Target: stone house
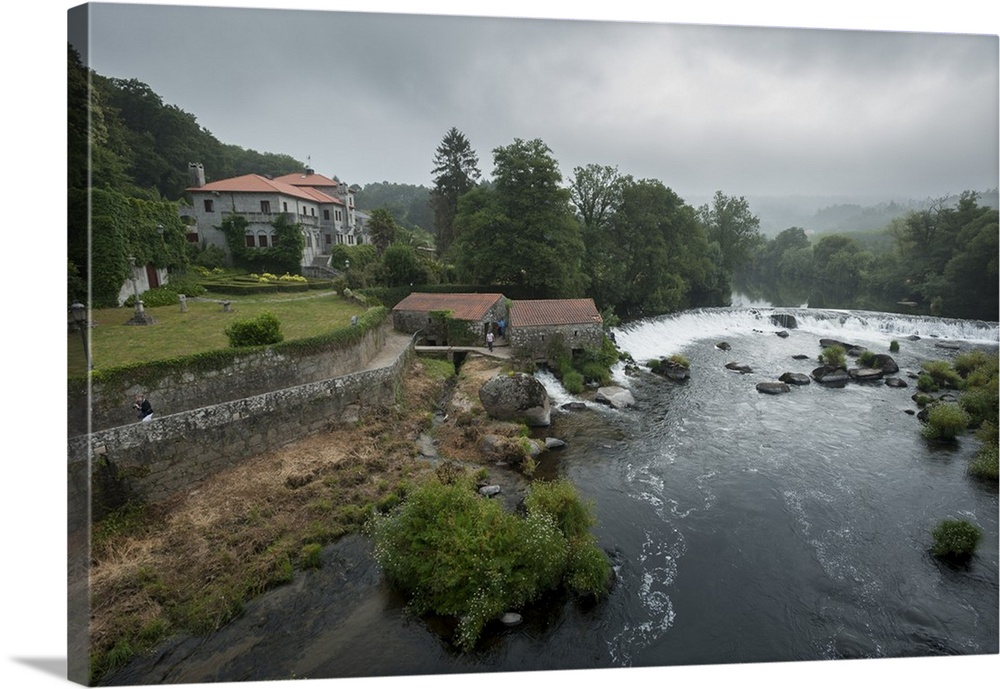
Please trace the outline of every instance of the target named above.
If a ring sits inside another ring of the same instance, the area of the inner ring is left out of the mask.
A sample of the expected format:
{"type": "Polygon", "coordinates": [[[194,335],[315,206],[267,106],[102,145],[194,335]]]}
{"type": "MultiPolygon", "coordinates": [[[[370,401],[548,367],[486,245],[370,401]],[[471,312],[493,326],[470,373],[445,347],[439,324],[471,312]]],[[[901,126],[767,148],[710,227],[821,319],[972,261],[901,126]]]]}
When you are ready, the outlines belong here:
{"type": "Polygon", "coordinates": [[[420,293],[414,292],[395,305],[392,312],[394,330],[412,334],[421,331],[429,344],[459,344],[458,340],[467,339],[470,343],[484,344],[486,334],[492,327],[495,332],[498,322],[507,319],[507,301],[503,294],[495,293],[420,293]],[[451,336],[442,330],[440,319],[436,321],[434,314],[447,313],[451,322],[462,324],[460,333],[451,332],[451,336]]]}
{"type": "Polygon", "coordinates": [[[271,223],[280,215],[301,226],[305,242],[302,261],[303,269],[315,268],[327,272],[340,266],[329,266],[331,248],[337,244],[353,245],[371,243],[367,230],[366,215],[355,209],[354,196],[357,188],[306,169],[303,173],[286,175],[272,179],[255,173],[206,183],[203,168],[199,162],[188,165],[192,186],[185,190],[191,198],[191,206],[180,207],[180,213],[187,226],[187,239],[191,242],[217,246],[229,253],[224,234],[219,228],[226,216],[237,214],[248,221],[245,237],[246,246],[250,248],[266,248],[274,245],[274,229],[271,223]]]}
{"type": "Polygon", "coordinates": [[[600,348],[603,342],[603,320],[593,300],[589,298],[574,299],[518,300],[511,303],[506,338],[513,350],[523,352],[538,360],[547,359],[547,349],[555,336],[560,335],[568,349],[575,351],[589,347],[600,348]]]}

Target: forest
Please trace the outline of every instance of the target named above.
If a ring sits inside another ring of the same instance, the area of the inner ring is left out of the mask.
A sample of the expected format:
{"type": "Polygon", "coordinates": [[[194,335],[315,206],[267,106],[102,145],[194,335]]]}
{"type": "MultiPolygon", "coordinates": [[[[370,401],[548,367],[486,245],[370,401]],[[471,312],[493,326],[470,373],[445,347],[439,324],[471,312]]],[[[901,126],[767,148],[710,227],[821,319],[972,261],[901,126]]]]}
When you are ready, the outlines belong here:
{"type": "MultiPolygon", "coordinates": [[[[429,289],[493,289],[521,298],[592,297],[609,323],[696,307],[728,305],[733,289],[782,305],[875,309],[997,321],[997,210],[979,204],[976,192],[964,192],[955,204],[943,199],[929,209],[902,211],[879,230],[825,232],[793,226],[768,239],[746,198],[717,192],[710,202],[695,208],[659,179],[638,179],[612,166],[595,163],[577,167],[565,178],[551,149],[541,139],[517,140],[492,150],[492,171],[485,176],[470,140],[453,126],[427,158],[434,179],[431,188],[383,181],[361,185],[356,204],[370,215],[371,245],[336,247],[331,265],[351,265],[343,278],[348,286],[393,295],[412,286],[429,289]]],[[[195,116],[164,102],[149,86],[137,80],[105,78],[86,68],[71,45],[68,54],[69,237],[68,296],[71,302],[87,298],[89,282],[94,305],[113,303],[134,259],[165,267],[180,278],[192,264],[218,265],[221,251],[187,243],[178,211],[188,185],[188,162],[199,161],[215,180],[250,173],[274,176],[300,171],[307,166],[287,155],[249,150],[224,143],[198,124],[195,116]]]]}

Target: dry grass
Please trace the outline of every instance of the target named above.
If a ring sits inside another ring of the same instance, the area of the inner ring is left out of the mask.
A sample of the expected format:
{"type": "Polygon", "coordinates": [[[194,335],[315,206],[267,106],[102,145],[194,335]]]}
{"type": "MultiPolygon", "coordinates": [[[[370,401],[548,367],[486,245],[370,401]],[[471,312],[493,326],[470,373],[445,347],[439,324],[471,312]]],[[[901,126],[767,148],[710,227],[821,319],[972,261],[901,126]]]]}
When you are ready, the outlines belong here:
{"type": "Polygon", "coordinates": [[[445,389],[441,369],[417,359],[411,366],[397,408],[375,411],[357,425],[345,426],[289,444],[281,450],[247,460],[202,482],[198,487],[166,504],[152,506],[125,528],[108,530],[97,524],[90,569],[92,668],[95,680],[171,632],[209,632],[240,613],[244,602],[269,588],[289,580],[307,544],[326,544],[346,533],[359,530],[370,511],[396,503],[410,482],[433,470],[429,463],[417,460],[416,440],[429,425],[431,413],[445,389]]]}

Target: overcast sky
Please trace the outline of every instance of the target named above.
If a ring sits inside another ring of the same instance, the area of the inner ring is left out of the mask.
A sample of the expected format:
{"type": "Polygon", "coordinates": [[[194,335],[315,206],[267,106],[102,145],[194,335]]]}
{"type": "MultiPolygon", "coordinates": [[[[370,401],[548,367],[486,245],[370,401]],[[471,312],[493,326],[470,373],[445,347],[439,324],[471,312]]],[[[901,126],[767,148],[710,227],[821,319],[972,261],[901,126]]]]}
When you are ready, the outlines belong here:
{"type": "Polygon", "coordinates": [[[316,7],[365,8],[365,3],[275,1],[262,8],[92,4],[89,63],[101,75],[142,80],[167,102],[186,111],[224,143],[309,160],[316,171],[356,184],[383,181],[431,185],[434,151],[452,125],[468,136],[486,177],[493,173],[493,149],[518,139],[542,139],[551,149],[567,180],[575,167],[597,162],[636,177],[659,179],[690,201],[718,190],[737,196],[806,194],[935,197],[968,189],[987,190],[998,185],[998,39],[987,21],[975,33],[943,33],[877,17],[862,30],[755,27],[753,17],[728,27],[724,12],[691,24],[643,20],[657,16],[626,9],[625,21],[597,21],[600,14],[547,9],[559,19],[442,16],[432,3],[420,3],[422,15],[369,12],[325,11],[316,7]]]}

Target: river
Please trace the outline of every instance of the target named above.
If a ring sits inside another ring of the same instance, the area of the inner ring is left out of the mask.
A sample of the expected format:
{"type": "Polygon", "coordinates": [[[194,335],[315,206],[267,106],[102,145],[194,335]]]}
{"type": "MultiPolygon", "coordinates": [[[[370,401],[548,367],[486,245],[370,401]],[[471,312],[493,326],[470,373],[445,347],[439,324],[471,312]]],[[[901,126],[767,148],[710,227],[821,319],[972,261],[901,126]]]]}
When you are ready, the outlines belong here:
{"type": "MultiPolygon", "coordinates": [[[[813,383],[779,396],[758,394],[755,384],[790,371],[808,373],[816,364],[820,337],[849,341],[883,354],[898,339],[901,377],[928,359],[948,359],[975,346],[997,352],[998,324],[873,313],[745,306],[696,310],[616,328],[617,343],[639,362],[679,352],[691,361],[691,379],[681,385],[646,373],[632,378],[618,370],[617,382],[631,389],[637,405],[621,412],[589,401],[587,411],[553,412],[553,425],[543,433],[566,439],[567,447],[542,455],[540,476],[567,476],[595,506],[598,543],[614,555],[618,581],[608,600],[589,607],[557,598],[529,608],[521,627],[494,626],[474,653],[457,654],[445,640],[446,621],[407,617],[403,601],[384,584],[363,537],[349,537],[326,549],[321,570],[298,573],[294,581],[251,602],[244,616],[209,637],[176,639],[111,675],[101,684],[124,684],[358,677],[593,668],[624,668],[998,653],[998,498],[996,488],[967,476],[965,468],[979,445],[970,435],[947,447],[923,440],[908,390],[867,383],[832,389],[813,383]],[[949,516],[969,519],[985,532],[978,553],[965,568],[943,564],[928,554],[932,526],[949,516]],[[769,317],[774,311],[794,315],[798,324],[783,339],[769,317]],[[741,375],[724,367],[731,360],[750,365],[755,372],[741,375]]],[[[556,407],[572,399],[551,376],[540,374],[556,407]]]]}

